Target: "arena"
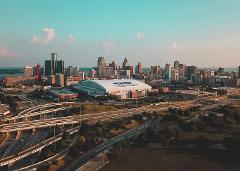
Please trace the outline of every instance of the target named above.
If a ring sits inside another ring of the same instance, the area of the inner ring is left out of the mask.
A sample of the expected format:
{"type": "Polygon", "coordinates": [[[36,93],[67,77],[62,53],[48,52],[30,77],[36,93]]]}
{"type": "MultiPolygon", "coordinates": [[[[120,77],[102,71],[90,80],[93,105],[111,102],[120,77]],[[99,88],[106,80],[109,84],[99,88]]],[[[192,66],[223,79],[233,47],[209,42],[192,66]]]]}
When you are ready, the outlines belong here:
{"type": "Polygon", "coordinates": [[[87,94],[87,95],[96,97],[99,96],[113,95],[118,97],[122,99],[133,98],[137,98],[147,96],[148,90],[149,92],[152,88],[152,87],[140,81],[132,79],[114,79],[110,80],[89,80],[81,81],[78,85],[74,86],[74,89],[81,93],[87,94]]]}

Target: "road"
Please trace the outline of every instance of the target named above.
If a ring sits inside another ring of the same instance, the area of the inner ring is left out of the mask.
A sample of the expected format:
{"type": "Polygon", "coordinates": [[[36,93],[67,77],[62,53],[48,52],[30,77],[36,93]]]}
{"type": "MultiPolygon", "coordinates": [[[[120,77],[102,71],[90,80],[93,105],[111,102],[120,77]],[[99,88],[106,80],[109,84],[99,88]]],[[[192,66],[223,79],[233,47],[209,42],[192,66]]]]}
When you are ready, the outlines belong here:
{"type": "MultiPolygon", "coordinates": [[[[16,170],[21,168],[32,164],[38,162],[40,153],[36,153],[34,154],[29,156],[18,161],[13,164],[9,170],[16,170]]],[[[31,137],[27,143],[26,144],[26,145],[23,150],[27,149],[43,141],[47,138],[48,133],[49,132],[44,129],[40,129],[42,130],[37,130],[36,132],[36,136],[31,136],[31,137]]]]}
{"type": "MultiPolygon", "coordinates": [[[[52,118],[48,118],[44,120],[39,120],[23,122],[12,123],[10,124],[5,124],[0,130],[1,131],[5,130],[6,131],[10,131],[11,129],[18,130],[23,130],[37,128],[41,128],[58,125],[65,124],[74,124],[77,123],[78,125],[81,117],[81,120],[88,120],[92,122],[93,123],[98,121],[99,120],[107,120],[116,118],[127,117],[137,113],[141,113],[145,111],[151,112],[156,111],[164,111],[168,110],[169,107],[177,107],[186,108],[190,107],[190,103],[183,102],[179,103],[171,103],[173,104],[165,103],[161,103],[153,105],[144,106],[137,108],[128,109],[124,109],[116,111],[110,111],[98,113],[85,114],[81,116],[79,115],[64,117],[52,118]]],[[[51,144],[61,139],[61,134],[41,142],[32,147],[28,149],[23,150],[16,155],[8,157],[4,157],[4,158],[0,160],[0,167],[9,163],[13,163],[17,161],[19,161],[25,158],[26,161],[27,157],[28,156],[32,156],[42,149],[51,144]]],[[[72,133],[76,132],[78,130],[78,126],[69,130],[68,131],[72,133]]],[[[18,167],[26,164],[19,164],[15,167],[18,167]]],[[[28,140],[29,143],[33,140],[28,140]]],[[[35,138],[30,138],[33,139],[35,138]]]]}
{"type": "Polygon", "coordinates": [[[3,124],[1,126],[0,132],[4,133],[9,132],[26,130],[40,128],[44,128],[58,125],[68,125],[77,124],[81,121],[87,120],[89,121],[93,121],[104,120],[105,118],[109,119],[113,118],[117,118],[129,115],[130,116],[134,114],[139,113],[145,112],[164,111],[168,110],[169,107],[179,107],[183,108],[185,107],[189,107],[189,104],[181,104],[175,103],[177,104],[162,105],[165,107],[154,105],[156,106],[150,105],[144,106],[136,108],[128,109],[124,109],[115,111],[111,111],[98,113],[93,113],[81,115],[76,115],[64,117],[58,117],[54,118],[37,120],[20,122],[13,123],[3,124]]]}

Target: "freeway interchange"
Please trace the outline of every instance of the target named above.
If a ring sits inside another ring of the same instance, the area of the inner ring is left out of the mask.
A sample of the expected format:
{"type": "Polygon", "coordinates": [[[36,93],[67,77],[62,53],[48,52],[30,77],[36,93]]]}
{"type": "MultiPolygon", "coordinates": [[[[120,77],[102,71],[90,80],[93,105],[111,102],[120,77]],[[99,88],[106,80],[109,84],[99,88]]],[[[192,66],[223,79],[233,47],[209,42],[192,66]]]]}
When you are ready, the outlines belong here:
{"type": "MultiPolygon", "coordinates": [[[[44,148],[56,142],[57,141],[61,140],[62,133],[51,137],[47,139],[47,133],[52,127],[59,126],[71,126],[73,127],[67,130],[68,133],[73,134],[78,131],[80,123],[83,121],[87,121],[91,123],[95,123],[100,120],[108,120],[131,116],[135,114],[139,114],[145,112],[153,112],[166,111],[170,108],[188,108],[195,105],[193,101],[177,101],[179,102],[165,103],[167,102],[147,105],[134,108],[126,108],[114,111],[107,111],[98,113],[80,114],[70,115],[72,116],[58,117],[51,114],[57,111],[62,111],[67,110],[77,104],[72,102],[66,103],[53,103],[42,105],[36,106],[28,109],[11,118],[7,118],[5,123],[0,126],[0,133],[5,134],[8,136],[4,143],[1,144],[0,149],[0,167],[8,165],[13,170],[19,169],[27,165],[31,165],[38,162],[39,152],[44,148]]],[[[209,109],[209,107],[205,106],[203,107],[209,109]]]]}

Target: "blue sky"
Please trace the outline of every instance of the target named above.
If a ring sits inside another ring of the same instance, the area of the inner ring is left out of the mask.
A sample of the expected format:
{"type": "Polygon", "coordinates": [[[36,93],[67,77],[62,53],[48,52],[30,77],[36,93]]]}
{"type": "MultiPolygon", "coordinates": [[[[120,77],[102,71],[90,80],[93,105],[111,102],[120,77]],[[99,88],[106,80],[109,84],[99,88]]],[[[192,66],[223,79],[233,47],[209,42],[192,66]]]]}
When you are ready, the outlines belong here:
{"type": "Polygon", "coordinates": [[[235,66],[240,64],[240,0],[120,0],[20,0],[0,0],[0,66],[14,66],[33,65],[38,62],[43,63],[46,58],[50,58],[50,52],[57,52],[59,57],[64,60],[67,65],[82,66],[96,66],[97,56],[106,56],[108,61],[114,60],[118,63],[122,62],[126,55],[132,65],[135,65],[139,60],[146,66],[154,65],[158,64],[162,66],[166,63],[178,60],[189,65],[194,64],[200,66],[235,66]]]}

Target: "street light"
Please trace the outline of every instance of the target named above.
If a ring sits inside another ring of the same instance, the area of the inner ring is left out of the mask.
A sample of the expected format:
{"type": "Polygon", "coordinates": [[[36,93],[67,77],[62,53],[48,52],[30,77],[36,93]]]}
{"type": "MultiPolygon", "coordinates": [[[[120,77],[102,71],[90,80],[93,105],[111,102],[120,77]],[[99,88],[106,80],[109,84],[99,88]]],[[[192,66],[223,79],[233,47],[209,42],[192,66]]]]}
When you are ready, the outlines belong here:
{"type": "Polygon", "coordinates": [[[79,122],[81,127],[81,115],[82,109],[81,111],[82,105],[80,103],[80,111],[79,122]]]}

